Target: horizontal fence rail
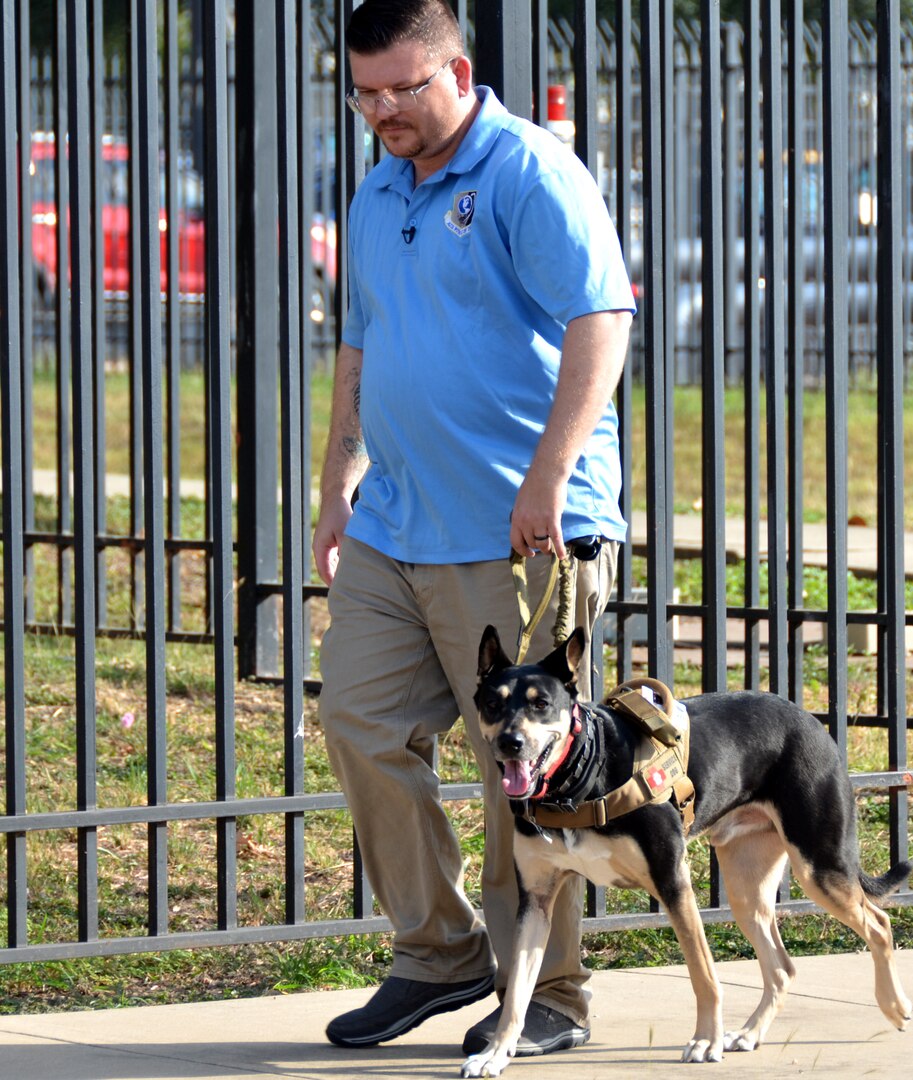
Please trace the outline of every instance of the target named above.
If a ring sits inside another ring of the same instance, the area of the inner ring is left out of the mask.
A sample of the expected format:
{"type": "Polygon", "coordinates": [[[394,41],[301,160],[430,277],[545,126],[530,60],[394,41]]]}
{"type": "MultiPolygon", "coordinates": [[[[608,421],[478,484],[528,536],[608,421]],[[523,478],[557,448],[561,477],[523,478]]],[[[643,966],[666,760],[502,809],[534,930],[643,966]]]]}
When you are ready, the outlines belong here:
{"type": "MultiPolygon", "coordinates": [[[[107,37],[102,0],[66,0],[49,29],[30,26],[29,4],[3,5],[0,77],[0,203],[6,216],[0,240],[4,781],[3,963],[383,932],[340,793],[314,790],[312,703],[327,589],[311,580],[310,547],[317,389],[325,386],[345,307],[346,209],[357,184],[382,153],[343,102],[347,74],[338,25],[321,2],[227,5],[224,0],[145,0],[133,6],[117,45],[107,37]],[[177,745],[184,647],[209,657],[212,780],[188,786],[177,745]],[[188,828],[214,839],[212,917],[184,930],[175,901],[176,846],[188,828]],[[33,869],[48,843],[73,852],[73,929],[44,939],[45,903],[33,869]],[[143,917],[126,932],[101,895],[123,829],[141,837],[144,864],[135,870],[143,917]],[[134,716],[102,700],[135,659],[117,656],[116,642],[140,641],[145,746],[126,760],[115,736],[134,716]],[[313,899],[311,842],[325,826],[351,869],[345,912],[331,915],[313,899]],[[53,721],[74,743],[60,806],[37,796],[30,752],[53,721]],[[263,920],[251,905],[247,856],[269,822],[282,837],[270,888],[283,902],[282,916],[263,920]],[[281,765],[279,789],[266,789],[248,765],[249,743],[262,736],[281,765]],[[72,693],[62,702],[42,682],[48,648],[72,664],[72,693]],[[136,771],[143,793],[132,805],[105,804],[109,773],[136,771]],[[278,705],[267,721],[249,721],[247,697],[259,687],[278,705]]],[[[646,672],[669,681],[691,665],[705,690],[761,686],[804,703],[818,682],[817,712],[848,763],[854,729],[872,731],[878,764],[850,777],[862,807],[884,807],[891,860],[907,857],[909,821],[906,582],[904,388],[913,352],[913,30],[892,1],[880,5],[878,26],[848,24],[845,4],[826,5],[823,24],[805,24],[800,3],[746,2],[744,24],[721,25],[712,3],[697,23],[672,22],[672,3],[618,0],[614,23],[596,20],[593,0],[577,0],[575,21],[547,19],[548,5],[501,0],[505,25],[532,27],[531,53],[520,64],[504,44],[475,49],[473,5],[459,4],[479,80],[493,85],[511,109],[551,128],[596,174],[620,235],[640,306],[619,400],[627,519],[645,518],[622,553],[606,620],[606,680],[646,672]],[[875,520],[851,525],[849,399],[856,390],[876,395],[875,520]],[[812,443],[825,446],[824,602],[805,605],[810,563],[807,516],[812,443]],[[699,496],[685,523],[679,514],[681,401],[694,387],[700,411],[699,496]],[[862,611],[850,596],[850,571],[874,577],[876,602],[862,611]],[[861,568],[848,549],[849,528],[867,530],[871,549],[861,568]],[[870,655],[850,686],[848,655],[859,632],[870,655]],[[811,393],[825,396],[823,433],[803,415],[811,393]],[[676,580],[698,567],[699,599],[680,600],[676,580]],[[743,451],[736,478],[724,449],[734,427],[743,451]]],[[[606,891],[588,890],[586,930],[667,925],[657,910],[610,912],[606,891]]],[[[444,782],[443,796],[454,809],[482,798],[478,783],[444,782]]],[[[706,922],[732,918],[711,866],[706,922]]],[[[784,883],[781,914],[809,912],[784,883]]]]}
{"type": "MultiPolygon", "coordinates": [[[[367,917],[324,920],[311,919],[297,924],[222,928],[192,932],[173,932],[141,939],[134,937],[108,937],[81,942],[49,943],[0,948],[0,963],[55,960],[91,956],[310,939],[330,936],[390,931],[392,925],[383,915],[372,915],[367,917]]],[[[163,826],[171,822],[208,819],[224,821],[255,814],[303,814],[345,809],[345,797],[336,793],[284,797],[86,811],[80,814],[81,827],[95,829],[136,823],[163,826]]],[[[584,920],[584,932],[649,928],[670,925],[664,913],[652,911],[625,914],[601,912],[591,898],[584,920]]],[[[74,815],[64,812],[52,814],[32,814],[0,821],[0,833],[9,836],[24,831],[71,829],[74,815]]],[[[882,791],[913,784],[911,773],[856,774],[851,780],[857,793],[882,791]]],[[[441,791],[446,802],[482,798],[481,784],[447,785],[441,791]]],[[[821,910],[809,900],[784,900],[777,906],[780,914],[806,914],[821,910]]],[[[732,911],[726,904],[702,908],[702,919],[712,923],[732,921],[732,911]]],[[[913,904],[913,896],[906,892],[897,899],[901,905],[913,904]]]]}

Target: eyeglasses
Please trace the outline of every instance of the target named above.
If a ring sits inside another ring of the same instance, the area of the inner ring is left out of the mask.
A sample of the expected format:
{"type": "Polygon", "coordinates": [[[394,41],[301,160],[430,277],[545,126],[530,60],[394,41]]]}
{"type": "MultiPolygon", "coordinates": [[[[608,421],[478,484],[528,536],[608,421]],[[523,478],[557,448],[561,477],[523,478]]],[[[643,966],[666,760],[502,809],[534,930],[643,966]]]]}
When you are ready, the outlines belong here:
{"type": "Polygon", "coordinates": [[[460,57],[454,56],[449,59],[424,82],[412,87],[385,91],[381,93],[361,94],[357,88],[352,88],[346,95],[346,102],[353,111],[365,115],[373,115],[381,102],[389,111],[407,111],[416,108],[418,94],[429,87],[434,80],[451,64],[460,57]]]}

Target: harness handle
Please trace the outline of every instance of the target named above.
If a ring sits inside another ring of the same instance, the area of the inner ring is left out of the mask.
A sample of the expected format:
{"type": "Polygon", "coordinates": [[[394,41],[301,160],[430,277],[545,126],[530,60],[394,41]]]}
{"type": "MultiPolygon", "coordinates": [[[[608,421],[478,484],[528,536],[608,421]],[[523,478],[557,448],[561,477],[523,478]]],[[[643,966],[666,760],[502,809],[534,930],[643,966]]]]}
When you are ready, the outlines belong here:
{"type": "Polygon", "coordinates": [[[673,720],[676,703],[671,690],[661,681],[648,677],[634,677],[619,685],[604,698],[605,704],[629,714],[637,719],[640,724],[651,736],[668,746],[675,746],[681,739],[681,733],[673,720]],[[658,706],[644,697],[640,692],[642,687],[647,688],[659,697],[662,705],[658,706]]]}
{"type": "Polygon", "coordinates": [[[650,677],[644,676],[642,677],[632,677],[617,687],[615,693],[628,688],[637,690],[643,687],[650,689],[660,698],[662,709],[670,719],[675,710],[675,699],[670,688],[660,680],[650,677]]]}

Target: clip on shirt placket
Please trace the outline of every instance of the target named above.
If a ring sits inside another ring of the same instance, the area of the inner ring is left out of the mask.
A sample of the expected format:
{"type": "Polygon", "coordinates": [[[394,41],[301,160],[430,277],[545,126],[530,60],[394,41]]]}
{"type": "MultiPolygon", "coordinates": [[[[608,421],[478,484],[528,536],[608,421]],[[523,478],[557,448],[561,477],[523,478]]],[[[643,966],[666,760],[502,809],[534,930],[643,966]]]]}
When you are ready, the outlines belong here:
{"type": "Polygon", "coordinates": [[[418,223],[416,217],[411,217],[401,231],[402,237],[407,247],[412,245],[416,236],[418,223]]]}

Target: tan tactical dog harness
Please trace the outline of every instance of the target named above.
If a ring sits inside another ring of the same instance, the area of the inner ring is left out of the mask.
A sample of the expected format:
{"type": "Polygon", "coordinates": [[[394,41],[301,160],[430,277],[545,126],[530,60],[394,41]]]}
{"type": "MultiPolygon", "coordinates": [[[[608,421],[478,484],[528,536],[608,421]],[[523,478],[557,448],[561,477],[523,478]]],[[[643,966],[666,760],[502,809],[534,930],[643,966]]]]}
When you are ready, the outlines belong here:
{"type": "MultiPolygon", "coordinates": [[[[635,758],[633,774],[626,783],[600,799],[581,803],[573,809],[563,809],[527,800],[512,802],[513,810],[539,827],[556,828],[581,828],[599,826],[652,802],[659,803],[672,799],[681,816],[686,836],[694,821],[694,787],[687,775],[690,729],[686,709],[678,708],[669,687],[658,680],[645,677],[632,679],[618,686],[605,699],[605,704],[635,723],[642,736],[635,758]],[[642,687],[651,691],[650,700],[641,693],[642,687]],[[651,699],[659,696],[661,707],[651,699]]],[[[513,551],[510,559],[521,619],[516,665],[523,662],[532,636],[547,607],[559,576],[561,581],[558,609],[553,634],[556,645],[570,632],[570,587],[571,559],[553,558],[550,576],[539,604],[533,611],[528,598],[525,558],[513,551]]],[[[553,766],[546,780],[561,766],[570,750],[573,740],[582,730],[579,705],[575,705],[574,723],[562,756],[553,766]]],[[[547,782],[538,798],[547,796],[547,782]]]]}
{"type": "Polygon", "coordinates": [[[685,709],[676,710],[673,695],[665,684],[650,678],[636,678],[621,684],[606,697],[605,704],[632,721],[643,735],[635,757],[633,774],[627,782],[602,798],[582,803],[574,809],[562,810],[527,801],[522,815],[540,828],[581,828],[601,826],[644,805],[672,800],[681,815],[686,836],[694,820],[694,787],[687,775],[690,730],[685,709]],[[657,705],[641,693],[642,686],[659,695],[662,705],[657,705]],[[673,715],[683,719],[673,721],[673,715]]]}

